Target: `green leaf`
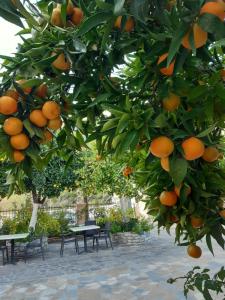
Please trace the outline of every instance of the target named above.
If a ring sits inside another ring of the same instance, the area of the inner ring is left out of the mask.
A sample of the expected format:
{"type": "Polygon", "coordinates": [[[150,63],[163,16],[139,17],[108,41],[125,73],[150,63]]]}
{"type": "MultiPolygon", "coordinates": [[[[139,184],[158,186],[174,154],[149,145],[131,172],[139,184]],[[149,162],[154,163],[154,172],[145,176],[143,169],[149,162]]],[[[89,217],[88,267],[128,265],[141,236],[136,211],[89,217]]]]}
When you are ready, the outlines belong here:
{"type": "Polygon", "coordinates": [[[117,17],[118,16],[122,14],[123,7],[125,2],[125,0],[114,0],[115,5],[114,6],[114,13],[117,17]]]}
{"type": "Polygon", "coordinates": [[[217,40],[221,39],[225,37],[225,29],[224,22],[223,22],[216,16],[212,14],[210,14],[204,13],[199,19],[198,23],[203,30],[207,32],[212,33],[215,35],[217,40]]]}
{"type": "Polygon", "coordinates": [[[24,126],[29,133],[31,138],[34,136],[35,136],[35,131],[34,133],[33,127],[31,123],[28,119],[27,119],[23,121],[24,126]]]}
{"type": "Polygon", "coordinates": [[[103,12],[99,12],[91,16],[84,21],[80,27],[76,34],[77,37],[85,34],[95,27],[99,26],[99,25],[108,21],[112,16],[112,12],[104,11],[103,12]]]}
{"type": "Polygon", "coordinates": [[[101,130],[101,132],[104,132],[116,127],[117,127],[118,122],[118,118],[113,118],[115,119],[111,119],[104,124],[101,130]]]}
{"type": "Polygon", "coordinates": [[[210,127],[200,133],[195,137],[199,137],[198,138],[204,137],[208,135],[210,133],[215,129],[215,125],[214,125],[210,127]]]}
{"type": "Polygon", "coordinates": [[[23,28],[24,27],[22,22],[20,18],[21,18],[21,14],[16,10],[12,2],[10,1],[0,1],[0,16],[5,19],[5,20],[14,24],[18,26],[23,28]]]}
{"type": "Polygon", "coordinates": [[[214,252],[213,251],[211,238],[210,234],[206,234],[206,241],[208,248],[214,257],[214,252]]]}
{"type": "Polygon", "coordinates": [[[127,127],[129,123],[130,115],[126,113],[120,118],[116,131],[115,135],[116,133],[116,135],[123,132],[124,129],[127,128],[127,127]]]}
{"type": "Polygon", "coordinates": [[[170,171],[169,173],[171,176],[175,185],[178,186],[181,184],[185,177],[187,173],[188,165],[187,161],[185,159],[179,158],[172,158],[174,159],[170,159],[170,171]]]}
{"type": "Polygon", "coordinates": [[[148,1],[146,0],[134,0],[131,2],[130,9],[130,10],[133,16],[141,22],[144,23],[146,22],[149,12],[148,7],[148,1]]]}

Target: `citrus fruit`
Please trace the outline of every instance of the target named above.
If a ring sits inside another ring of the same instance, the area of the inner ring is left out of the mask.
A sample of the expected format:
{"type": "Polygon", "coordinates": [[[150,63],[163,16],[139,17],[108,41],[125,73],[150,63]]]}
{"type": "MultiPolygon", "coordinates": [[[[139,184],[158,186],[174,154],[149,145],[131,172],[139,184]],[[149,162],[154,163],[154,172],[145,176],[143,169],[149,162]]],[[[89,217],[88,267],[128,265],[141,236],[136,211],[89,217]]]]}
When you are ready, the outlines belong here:
{"type": "Polygon", "coordinates": [[[201,256],[202,252],[201,248],[196,245],[192,244],[188,246],[187,251],[188,255],[192,257],[193,258],[199,258],[201,256]]]}
{"type": "MultiPolygon", "coordinates": [[[[134,30],[135,22],[134,24],[134,19],[131,17],[129,17],[126,22],[124,27],[124,31],[126,32],[130,32],[134,30]]],[[[114,24],[114,27],[120,29],[121,29],[121,26],[122,16],[118,16],[114,24]]]]}
{"type": "Polygon", "coordinates": [[[17,113],[17,102],[14,98],[7,96],[4,96],[0,97],[0,113],[4,114],[5,115],[10,115],[15,113],[16,111],[17,113]]]}
{"type": "Polygon", "coordinates": [[[31,93],[32,89],[32,87],[23,87],[24,83],[25,85],[27,81],[28,80],[22,79],[15,82],[21,87],[21,88],[25,94],[27,94],[31,93]]]}
{"type": "Polygon", "coordinates": [[[25,158],[25,156],[21,151],[15,150],[13,152],[13,158],[14,162],[20,162],[24,160],[25,158]]]}
{"type": "Polygon", "coordinates": [[[206,2],[202,7],[200,11],[200,15],[204,14],[205,13],[212,14],[216,16],[222,21],[224,20],[224,7],[222,3],[216,2],[206,2]]]}
{"type": "Polygon", "coordinates": [[[69,0],[67,5],[66,14],[69,16],[73,14],[73,9],[74,7],[72,2],[70,1],[72,0],[69,0]]]}
{"type": "Polygon", "coordinates": [[[186,160],[194,160],[199,158],[203,155],[205,148],[203,142],[199,139],[195,137],[190,137],[182,142],[182,148],[184,152],[184,156],[186,160]]]}
{"type": "MultiPolygon", "coordinates": [[[[172,75],[174,70],[175,61],[176,60],[172,61],[168,67],[164,67],[160,68],[160,72],[165,75],[168,76],[172,75]]],[[[168,55],[168,53],[166,53],[162,55],[158,58],[158,62],[157,63],[158,65],[164,61],[165,61],[168,55]]]]}
{"type": "Polygon", "coordinates": [[[188,31],[185,35],[182,40],[182,46],[188,49],[192,49],[191,46],[190,41],[190,37],[192,31],[193,33],[194,44],[196,49],[201,47],[205,45],[207,41],[208,37],[208,33],[202,30],[200,26],[198,24],[194,24],[191,30],[188,31]]]}
{"type": "Polygon", "coordinates": [[[150,149],[149,149],[151,153],[155,156],[159,158],[165,158],[167,157],[173,152],[174,148],[174,144],[172,140],[165,136],[161,136],[154,139],[153,140],[150,145],[150,149]]]}
{"type": "Polygon", "coordinates": [[[54,8],[52,12],[50,23],[54,26],[63,27],[63,23],[61,15],[61,10],[58,6],[57,8],[54,8]]]}
{"type": "MultiPolygon", "coordinates": [[[[52,62],[52,66],[59,70],[64,71],[66,71],[70,69],[71,65],[69,61],[67,60],[64,54],[65,53],[60,53],[56,59],[52,62]]],[[[52,53],[52,57],[54,55],[56,55],[56,53],[52,53]]]]}
{"type": "Polygon", "coordinates": [[[47,143],[51,141],[52,141],[53,137],[53,135],[50,131],[46,130],[43,132],[44,137],[41,142],[42,143],[47,143]]]}
{"type": "Polygon", "coordinates": [[[223,0],[216,0],[216,2],[221,4],[222,5],[224,10],[225,10],[225,1],[223,0]]]}
{"type": "Polygon", "coordinates": [[[19,98],[19,94],[16,90],[10,89],[7,91],[6,91],[4,95],[7,96],[8,96],[16,100],[17,102],[19,98]]]}
{"type": "Polygon", "coordinates": [[[16,135],[22,132],[23,128],[23,122],[19,119],[15,117],[10,117],[4,121],[3,128],[4,132],[9,135],[12,136],[12,135],[16,135]]]}
{"type": "Polygon", "coordinates": [[[179,218],[176,216],[172,215],[169,217],[169,221],[173,223],[178,223],[179,222],[179,218]]]}
{"type": "Polygon", "coordinates": [[[212,147],[209,147],[205,148],[204,153],[202,157],[202,159],[208,162],[212,162],[216,161],[219,157],[220,156],[220,152],[217,149],[217,148],[210,146],[212,147]]]}
{"type": "Polygon", "coordinates": [[[53,119],[48,121],[47,127],[50,129],[55,130],[60,129],[62,125],[62,121],[60,117],[53,119]]]}
{"type": "Polygon", "coordinates": [[[132,174],[133,170],[131,167],[127,166],[128,167],[125,167],[123,171],[123,175],[127,177],[128,176],[131,174],[132,174]]]}
{"type": "Polygon", "coordinates": [[[203,219],[199,217],[191,216],[191,224],[193,228],[199,228],[203,226],[204,224],[204,223],[203,219]]]}
{"type": "MultiPolygon", "coordinates": [[[[178,197],[180,196],[180,192],[183,185],[183,184],[178,185],[180,186],[175,186],[174,189],[175,192],[178,197]]],[[[191,187],[189,186],[187,186],[185,191],[187,192],[185,192],[186,196],[189,196],[191,193],[191,187]]]]}
{"type": "Polygon", "coordinates": [[[80,8],[76,7],[74,7],[73,10],[71,18],[72,23],[75,25],[79,25],[82,21],[84,16],[83,12],[80,8]]]}
{"type": "Polygon", "coordinates": [[[46,126],[47,122],[47,120],[45,116],[43,115],[42,110],[37,109],[35,110],[34,110],[30,113],[29,118],[32,123],[38,127],[42,127],[46,126]]]}
{"type": "Polygon", "coordinates": [[[177,196],[175,192],[173,191],[163,191],[160,195],[160,200],[161,204],[165,205],[166,206],[174,206],[177,202],[177,196]]]}
{"type": "Polygon", "coordinates": [[[47,89],[48,91],[47,85],[43,83],[44,84],[42,84],[37,88],[35,92],[36,96],[38,96],[40,98],[46,98],[47,94],[47,89]]]}
{"type": "Polygon", "coordinates": [[[17,150],[23,150],[27,148],[29,146],[30,142],[30,141],[26,134],[22,133],[20,133],[20,134],[12,136],[11,135],[10,142],[10,143],[13,148],[17,150]]]}
{"type": "Polygon", "coordinates": [[[42,112],[45,117],[50,120],[58,118],[60,114],[60,107],[56,102],[52,101],[48,101],[46,102],[45,102],[42,108],[42,112]]]}
{"type": "Polygon", "coordinates": [[[169,96],[163,99],[163,108],[167,111],[172,112],[178,108],[180,104],[180,97],[172,93],[170,93],[169,96]]]}
{"type": "Polygon", "coordinates": [[[169,172],[170,171],[169,162],[169,157],[163,157],[165,158],[161,158],[160,163],[161,163],[161,167],[166,171],[169,172]]]}

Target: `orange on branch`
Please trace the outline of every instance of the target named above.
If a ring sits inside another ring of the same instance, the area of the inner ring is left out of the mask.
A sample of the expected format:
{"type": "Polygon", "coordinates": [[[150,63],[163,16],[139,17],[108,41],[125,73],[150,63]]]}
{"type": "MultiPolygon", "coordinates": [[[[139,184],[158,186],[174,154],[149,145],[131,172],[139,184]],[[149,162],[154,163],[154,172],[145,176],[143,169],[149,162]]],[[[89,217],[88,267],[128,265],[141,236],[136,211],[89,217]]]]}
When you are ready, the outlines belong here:
{"type": "Polygon", "coordinates": [[[23,128],[23,122],[19,119],[15,117],[11,117],[5,120],[3,125],[3,129],[5,133],[11,136],[16,135],[22,132],[23,128]]]}
{"type": "Polygon", "coordinates": [[[71,0],[69,0],[67,5],[66,14],[69,16],[73,14],[73,10],[74,8],[73,4],[71,0]]]}
{"type": "Polygon", "coordinates": [[[62,125],[62,121],[60,117],[54,119],[52,119],[48,121],[47,127],[50,129],[55,130],[60,129],[62,125]]]}
{"type": "Polygon", "coordinates": [[[74,7],[73,10],[71,18],[72,23],[75,25],[80,25],[80,24],[82,21],[84,17],[83,11],[79,8],[78,7],[74,7]]]}
{"type": "Polygon", "coordinates": [[[218,2],[206,2],[202,7],[200,11],[200,15],[207,13],[210,14],[217,16],[222,22],[224,19],[224,5],[222,3],[218,2]]]}
{"type": "Polygon", "coordinates": [[[30,142],[30,141],[27,135],[23,133],[21,133],[17,135],[11,136],[10,141],[11,146],[15,149],[18,150],[23,150],[27,148],[29,146],[30,142]]]}
{"type": "Polygon", "coordinates": [[[42,110],[37,109],[35,110],[34,110],[30,113],[29,118],[32,123],[38,127],[43,127],[47,125],[47,120],[43,113],[42,114],[42,110]]]}
{"type": "Polygon", "coordinates": [[[220,153],[216,147],[214,147],[210,146],[210,147],[205,148],[202,158],[204,160],[208,162],[213,162],[217,160],[218,160],[218,159],[220,155],[220,153]]]}
{"type": "MultiPolygon", "coordinates": [[[[168,67],[164,67],[160,68],[160,71],[163,75],[170,76],[172,75],[174,70],[175,60],[173,60],[168,67]]],[[[166,53],[162,55],[158,58],[157,66],[158,65],[164,61],[165,61],[168,56],[168,53],[166,53]]]]}
{"type": "Polygon", "coordinates": [[[225,219],[225,209],[224,209],[220,211],[219,214],[221,217],[225,219]]]}
{"type": "Polygon", "coordinates": [[[44,137],[41,141],[41,143],[47,143],[51,141],[52,141],[53,137],[53,135],[49,130],[45,130],[43,133],[44,137]]]}
{"type": "MultiPolygon", "coordinates": [[[[132,32],[134,29],[135,23],[133,18],[131,17],[129,17],[126,22],[124,27],[124,31],[127,32],[132,32]]],[[[114,24],[114,27],[118,29],[121,29],[122,23],[121,25],[122,17],[123,16],[118,16],[114,24]]]]}
{"type": "Polygon", "coordinates": [[[60,115],[61,110],[59,105],[56,102],[52,101],[49,101],[45,102],[42,108],[42,112],[45,117],[50,120],[58,118],[60,115]]]}
{"type": "Polygon", "coordinates": [[[35,92],[36,96],[39,96],[37,97],[44,99],[42,98],[46,98],[48,89],[46,84],[42,83],[44,84],[42,84],[37,88],[35,92]]]}
{"type": "Polygon", "coordinates": [[[193,36],[194,44],[196,49],[201,47],[205,45],[207,41],[208,37],[208,33],[202,30],[200,26],[198,24],[194,24],[191,30],[188,31],[185,35],[182,40],[182,46],[188,49],[193,49],[191,48],[190,39],[191,34],[193,31],[193,36]]]}
{"type": "Polygon", "coordinates": [[[191,224],[193,228],[201,228],[204,224],[204,220],[202,218],[194,216],[191,216],[191,224]]]}
{"type": "Polygon", "coordinates": [[[175,192],[173,191],[163,191],[160,195],[160,200],[161,204],[165,205],[166,206],[174,206],[177,202],[177,196],[175,192]]]}
{"type": "Polygon", "coordinates": [[[202,256],[202,252],[201,248],[196,245],[192,244],[188,246],[187,251],[188,255],[193,258],[200,258],[201,254],[202,256]]]}
{"type": "Polygon", "coordinates": [[[24,156],[23,152],[16,150],[14,150],[13,153],[13,161],[18,163],[19,162],[23,161],[25,158],[25,154],[24,156]]]}
{"type": "Polygon", "coordinates": [[[160,163],[161,163],[161,167],[166,171],[169,172],[170,171],[169,162],[169,157],[163,157],[165,158],[161,158],[160,163]]]}
{"type": "MultiPolygon", "coordinates": [[[[180,192],[183,185],[183,184],[178,185],[180,186],[176,186],[175,185],[174,190],[178,197],[180,196],[180,192]]],[[[191,194],[191,190],[192,191],[190,186],[188,186],[186,190],[186,196],[189,196],[191,194]]]]}
{"type": "Polygon", "coordinates": [[[22,79],[15,82],[18,84],[25,94],[30,94],[32,90],[32,87],[23,87],[23,85],[28,81],[24,79],[22,79]]]}
{"type": "Polygon", "coordinates": [[[184,152],[184,156],[186,160],[194,160],[200,158],[203,154],[205,149],[204,144],[201,140],[195,137],[191,137],[189,138],[188,138],[182,142],[182,145],[181,145],[184,152]]]}
{"type": "Polygon", "coordinates": [[[59,7],[55,8],[54,8],[52,12],[50,23],[54,26],[63,27],[63,23],[61,15],[61,8],[59,7]]]}
{"type": "Polygon", "coordinates": [[[167,111],[172,112],[177,109],[180,105],[181,99],[180,101],[180,97],[172,93],[170,93],[167,97],[163,99],[163,108],[167,111]]]}
{"type": "Polygon", "coordinates": [[[167,157],[173,152],[174,148],[174,144],[172,140],[165,136],[161,136],[154,139],[153,140],[150,145],[149,151],[155,156],[159,158],[165,158],[167,157]]]}
{"type": "Polygon", "coordinates": [[[123,171],[123,175],[126,177],[133,173],[133,168],[128,166],[126,167],[125,167],[123,171]]]}
{"type": "Polygon", "coordinates": [[[16,111],[17,113],[17,102],[14,98],[7,96],[4,96],[0,97],[0,113],[4,114],[5,115],[10,115],[15,113],[16,111]]]}
{"type": "Polygon", "coordinates": [[[16,90],[10,89],[9,90],[5,92],[4,96],[8,96],[16,100],[17,102],[19,98],[19,94],[16,90]]]}
{"type": "MultiPolygon", "coordinates": [[[[52,66],[57,69],[62,71],[66,71],[70,69],[71,65],[69,61],[70,60],[67,60],[64,54],[65,53],[60,53],[56,59],[52,62],[52,66]]],[[[54,55],[56,55],[56,53],[52,53],[52,57],[54,55]]]]}

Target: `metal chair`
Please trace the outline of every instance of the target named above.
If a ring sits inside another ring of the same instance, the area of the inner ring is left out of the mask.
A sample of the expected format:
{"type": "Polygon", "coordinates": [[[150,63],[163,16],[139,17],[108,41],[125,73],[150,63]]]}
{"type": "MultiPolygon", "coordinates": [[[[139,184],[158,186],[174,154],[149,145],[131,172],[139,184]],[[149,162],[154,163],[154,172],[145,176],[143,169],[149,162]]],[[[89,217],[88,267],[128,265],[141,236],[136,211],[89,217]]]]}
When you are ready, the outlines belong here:
{"type": "MultiPolygon", "coordinates": [[[[89,239],[93,240],[94,234],[95,236],[98,232],[98,229],[92,229],[94,230],[89,230],[84,232],[84,242],[86,250],[87,252],[87,240],[89,239]]],[[[96,221],[94,220],[89,220],[85,221],[85,224],[86,226],[91,225],[96,225],[96,221]]],[[[93,249],[94,247],[94,242],[93,244],[93,249]]]]}
{"type": "Polygon", "coordinates": [[[108,249],[108,241],[109,239],[109,243],[113,251],[113,246],[110,233],[111,225],[111,224],[107,222],[104,227],[104,228],[99,230],[99,233],[94,235],[93,238],[93,248],[95,245],[95,241],[96,243],[96,249],[98,252],[99,248],[99,240],[105,240],[106,246],[108,249]]]}
{"type": "Polygon", "coordinates": [[[2,253],[2,261],[4,266],[5,264],[5,254],[6,256],[6,262],[10,261],[9,260],[8,248],[7,247],[5,244],[0,244],[0,250],[2,253]]]}
{"type": "Polygon", "coordinates": [[[75,244],[75,251],[78,255],[80,253],[79,251],[79,247],[78,240],[77,236],[72,235],[71,232],[67,233],[69,232],[65,232],[61,234],[61,242],[60,255],[62,258],[64,251],[64,247],[66,244],[73,243],[75,244]]]}

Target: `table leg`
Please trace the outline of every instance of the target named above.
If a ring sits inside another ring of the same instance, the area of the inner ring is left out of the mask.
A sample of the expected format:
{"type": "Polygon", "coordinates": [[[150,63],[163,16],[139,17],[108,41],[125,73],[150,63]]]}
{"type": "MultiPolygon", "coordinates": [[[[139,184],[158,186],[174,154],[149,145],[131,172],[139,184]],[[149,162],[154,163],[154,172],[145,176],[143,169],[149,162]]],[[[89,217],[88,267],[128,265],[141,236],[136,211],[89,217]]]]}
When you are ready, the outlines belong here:
{"type": "Polygon", "coordinates": [[[87,252],[87,241],[86,234],[84,234],[84,251],[87,252]]]}
{"type": "Polygon", "coordinates": [[[15,251],[14,253],[15,248],[15,244],[14,240],[11,240],[11,263],[14,264],[15,264],[15,251]]]}

